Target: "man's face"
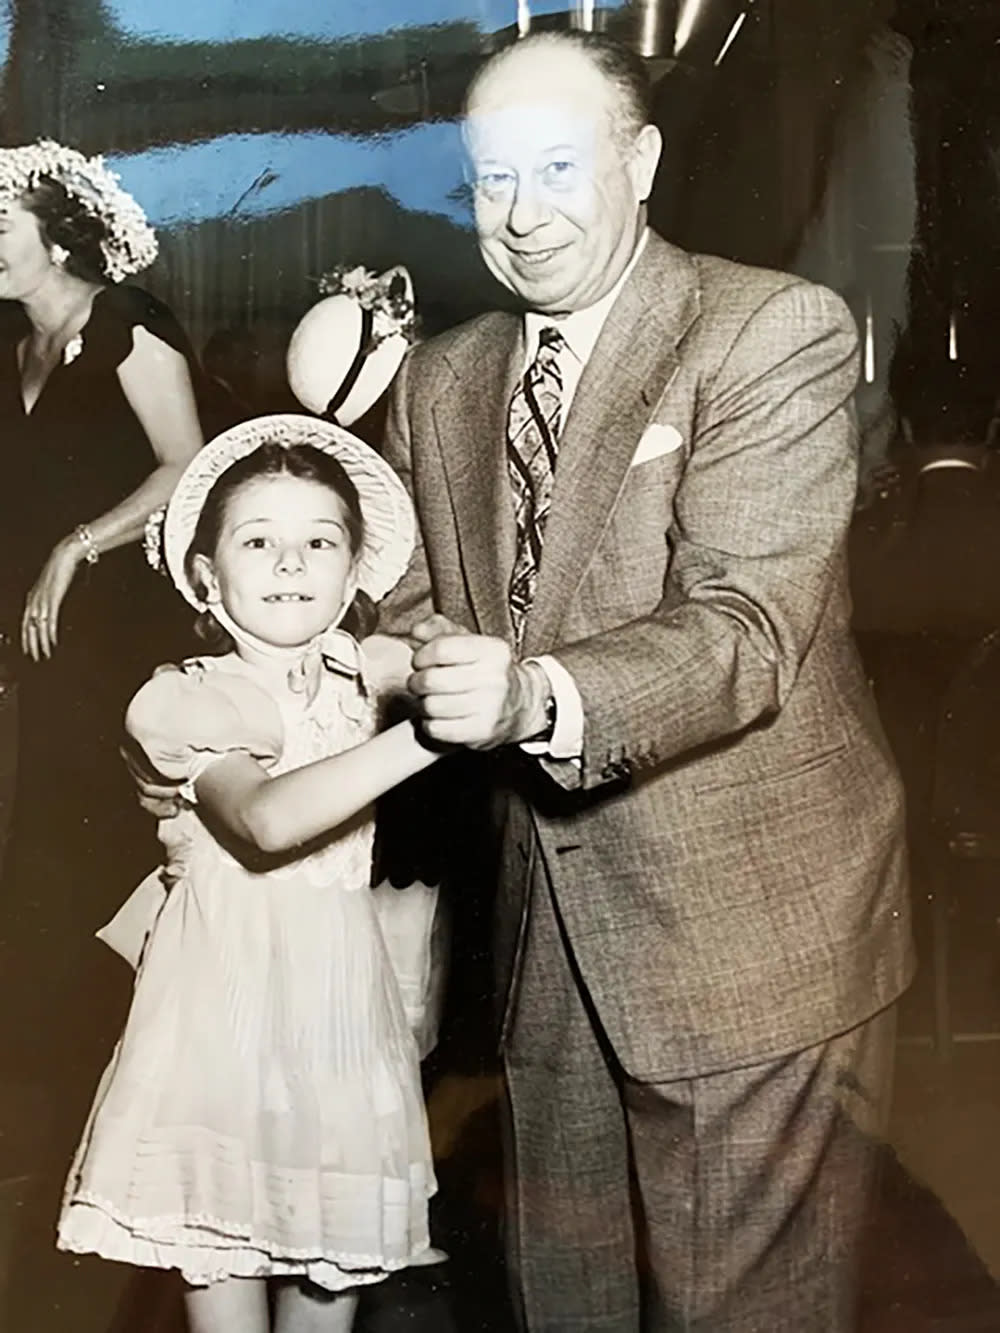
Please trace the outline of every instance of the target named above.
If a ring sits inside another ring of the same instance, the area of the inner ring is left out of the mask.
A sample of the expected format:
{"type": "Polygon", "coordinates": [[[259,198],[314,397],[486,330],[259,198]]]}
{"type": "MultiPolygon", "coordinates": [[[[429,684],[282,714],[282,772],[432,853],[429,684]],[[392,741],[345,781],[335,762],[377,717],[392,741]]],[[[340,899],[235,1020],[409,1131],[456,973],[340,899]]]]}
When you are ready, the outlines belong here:
{"type": "Polygon", "coordinates": [[[615,132],[616,92],[587,58],[575,50],[541,47],[514,53],[482,79],[469,105],[464,135],[473,177],[476,228],[485,262],[497,278],[532,309],[554,315],[590,307],[614,286],[630,260],[639,234],[642,205],[651,188],[660,146],[659,133],[649,125],[627,143],[615,132]]]}

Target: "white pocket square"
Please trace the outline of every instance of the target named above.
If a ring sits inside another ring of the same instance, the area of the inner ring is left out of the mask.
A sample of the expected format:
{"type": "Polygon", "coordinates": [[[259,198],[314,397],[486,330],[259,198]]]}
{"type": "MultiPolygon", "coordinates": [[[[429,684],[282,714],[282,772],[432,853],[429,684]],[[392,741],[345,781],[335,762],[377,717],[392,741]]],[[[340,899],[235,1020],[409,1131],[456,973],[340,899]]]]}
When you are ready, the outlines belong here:
{"type": "Polygon", "coordinates": [[[673,425],[655,423],[648,426],[641,438],[632,460],[631,467],[654,459],[664,454],[675,451],[683,445],[682,435],[673,425]]]}

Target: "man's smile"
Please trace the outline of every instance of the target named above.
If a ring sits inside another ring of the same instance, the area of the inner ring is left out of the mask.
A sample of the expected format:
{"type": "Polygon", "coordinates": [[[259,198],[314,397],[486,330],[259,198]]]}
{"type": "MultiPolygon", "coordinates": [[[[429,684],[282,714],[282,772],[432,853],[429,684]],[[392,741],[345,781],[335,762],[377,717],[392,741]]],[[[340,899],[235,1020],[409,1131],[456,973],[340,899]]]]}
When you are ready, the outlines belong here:
{"type": "Polygon", "coordinates": [[[564,245],[554,247],[529,251],[513,249],[510,252],[518,264],[528,267],[540,267],[563,251],[567,247],[564,245]]]}

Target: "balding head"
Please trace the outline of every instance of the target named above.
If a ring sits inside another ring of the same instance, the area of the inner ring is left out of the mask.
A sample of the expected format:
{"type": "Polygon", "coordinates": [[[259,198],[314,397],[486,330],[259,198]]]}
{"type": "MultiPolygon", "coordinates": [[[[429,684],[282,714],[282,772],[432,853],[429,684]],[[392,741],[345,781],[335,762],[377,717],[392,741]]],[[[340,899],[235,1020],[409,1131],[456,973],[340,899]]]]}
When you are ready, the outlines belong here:
{"type": "Polygon", "coordinates": [[[466,115],[479,86],[501,71],[510,62],[518,62],[527,79],[535,71],[546,71],[554,62],[562,63],[566,57],[575,57],[589,65],[606,86],[605,92],[616,135],[630,142],[651,119],[651,85],[646,67],[642,59],[629,48],[600,34],[570,29],[560,31],[534,33],[503,49],[484,64],[473,79],[466,94],[464,111],[466,115]]]}

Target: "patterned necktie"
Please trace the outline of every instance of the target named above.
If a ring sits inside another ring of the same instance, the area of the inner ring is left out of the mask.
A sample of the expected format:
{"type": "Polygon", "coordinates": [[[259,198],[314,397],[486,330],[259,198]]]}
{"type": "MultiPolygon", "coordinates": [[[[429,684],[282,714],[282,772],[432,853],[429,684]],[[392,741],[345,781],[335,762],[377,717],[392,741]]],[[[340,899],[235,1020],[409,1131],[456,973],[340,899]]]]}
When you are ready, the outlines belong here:
{"type": "Polygon", "coordinates": [[[553,327],[540,330],[538,352],[512,395],[507,424],[507,452],[517,531],[517,547],[509,594],[511,611],[518,646],[522,639],[525,618],[532,604],[540,561],[545,524],[551,499],[561,422],[563,381],[558,361],[559,354],[566,346],[563,336],[553,327]]]}

